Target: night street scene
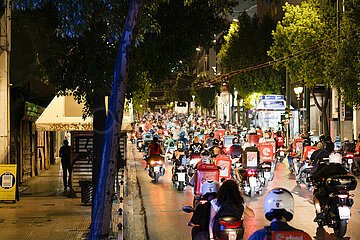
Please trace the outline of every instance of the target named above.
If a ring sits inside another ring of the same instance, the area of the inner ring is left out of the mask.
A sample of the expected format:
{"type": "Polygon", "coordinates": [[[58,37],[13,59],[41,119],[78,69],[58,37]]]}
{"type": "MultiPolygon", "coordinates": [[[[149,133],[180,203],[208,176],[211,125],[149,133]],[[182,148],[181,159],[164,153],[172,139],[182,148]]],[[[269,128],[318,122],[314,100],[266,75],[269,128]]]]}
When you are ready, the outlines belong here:
{"type": "Polygon", "coordinates": [[[360,240],[360,188],[357,184],[360,176],[360,0],[81,0],[0,0],[0,240],[269,240],[360,240]]]}

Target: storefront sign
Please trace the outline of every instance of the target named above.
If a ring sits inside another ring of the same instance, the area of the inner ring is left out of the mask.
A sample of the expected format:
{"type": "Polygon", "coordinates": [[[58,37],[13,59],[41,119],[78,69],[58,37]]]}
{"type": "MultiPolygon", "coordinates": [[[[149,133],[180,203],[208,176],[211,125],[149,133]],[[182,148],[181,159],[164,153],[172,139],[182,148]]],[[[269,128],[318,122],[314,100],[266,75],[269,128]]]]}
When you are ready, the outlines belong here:
{"type": "Polygon", "coordinates": [[[16,196],[16,164],[1,164],[0,167],[0,200],[14,201],[16,196]]]}

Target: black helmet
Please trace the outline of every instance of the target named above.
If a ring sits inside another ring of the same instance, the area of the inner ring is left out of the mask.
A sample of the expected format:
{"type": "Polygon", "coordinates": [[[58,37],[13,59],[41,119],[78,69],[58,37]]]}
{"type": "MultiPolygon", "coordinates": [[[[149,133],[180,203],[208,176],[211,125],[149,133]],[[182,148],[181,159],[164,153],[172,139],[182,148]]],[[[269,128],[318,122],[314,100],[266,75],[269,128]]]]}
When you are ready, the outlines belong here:
{"type": "Polygon", "coordinates": [[[235,144],[239,144],[239,140],[238,137],[235,137],[232,139],[232,143],[235,144]]]}
{"type": "Polygon", "coordinates": [[[209,136],[212,138],[215,136],[213,132],[211,132],[209,136]]]}
{"type": "Polygon", "coordinates": [[[322,134],[319,138],[320,141],[324,141],[325,139],[325,135],[322,134]]]}
{"type": "Polygon", "coordinates": [[[213,145],[219,145],[220,143],[219,139],[216,139],[216,137],[213,141],[213,145]]]}
{"type": "Polygon", "coordinates": [[[305,139],[302,143],[303,147],[311,146],[311,141],[310,143],[309,139],[305,139]]]}

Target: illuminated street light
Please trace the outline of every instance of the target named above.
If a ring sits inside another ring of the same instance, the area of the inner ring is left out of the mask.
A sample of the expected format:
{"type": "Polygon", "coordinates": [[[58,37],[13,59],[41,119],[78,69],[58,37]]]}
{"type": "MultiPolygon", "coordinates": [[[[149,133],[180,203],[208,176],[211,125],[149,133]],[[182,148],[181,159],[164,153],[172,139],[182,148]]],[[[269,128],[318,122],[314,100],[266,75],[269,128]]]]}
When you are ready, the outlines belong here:
{"type": "Polygon", "coordinates": [[[301,121],[300,120],[301,115],[300,112],[301,111],[300,106],[300,98],[301,94],[303,91],[303,87],[301,86],[294,88],[294,91],[297,97],[298,105],[298,116],[299,128],[299,132],[301,132],[300,125],[301,121]]]}
{"type": "Polygon", "coordinates": [[[197,46],[196,51],[201,51],[200,47],[198,47],[197,46]]]}

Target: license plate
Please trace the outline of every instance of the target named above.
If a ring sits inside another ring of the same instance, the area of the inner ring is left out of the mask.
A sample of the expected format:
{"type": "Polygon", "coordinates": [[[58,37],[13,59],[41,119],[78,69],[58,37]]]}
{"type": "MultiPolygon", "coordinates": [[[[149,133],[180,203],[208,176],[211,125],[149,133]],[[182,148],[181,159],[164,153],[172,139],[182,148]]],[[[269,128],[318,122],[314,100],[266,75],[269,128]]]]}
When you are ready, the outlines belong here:
{"type": "Polygon", "coordinates": [[[227,239],[232,240],[236,240],[237,239],[237,235],[236,232],[230,232],[229,234],[229,238],[227,239]]]}
{"type": "Polygon", "coordinates": [[[282,157],[286,156],[285,155],[285,154],[282,150],[280,153],[281,158],[282,157]]]}
{"type": "Polygon", "coordinates": [[[342,207],[338,207],[339,212],[339,216],[341,220],[345,219],[349,219],[350,217],[350,208],[346,206],[342,207]]]}
{"type": "Polygon", "coordinates": [[[185,173],[178,173],[178,181],[180,182],[184,182],[185,180],[185,173]]]}
{"type": "Polygon", "coordinates": [[[255,187],[256,185],[256,178],[254,177],[250,177],[249,179],[249,183],[250,187],[255,187]]]}
{"type": "Polygon", "coordinates": [[[154,172],[160,172],[160,166],[154,166],[154,172]]]}
{"type": "Polygon", "coordinates": [[[353,159],[348,159],[348,164],[352,164],[353,163],[353,159]]]}
{"type": "Polygon", "coordinates": [[[264,172],[264,177],[265,179],[269,179],[271,175],[271,173],[269,172],[264,172]]]}

